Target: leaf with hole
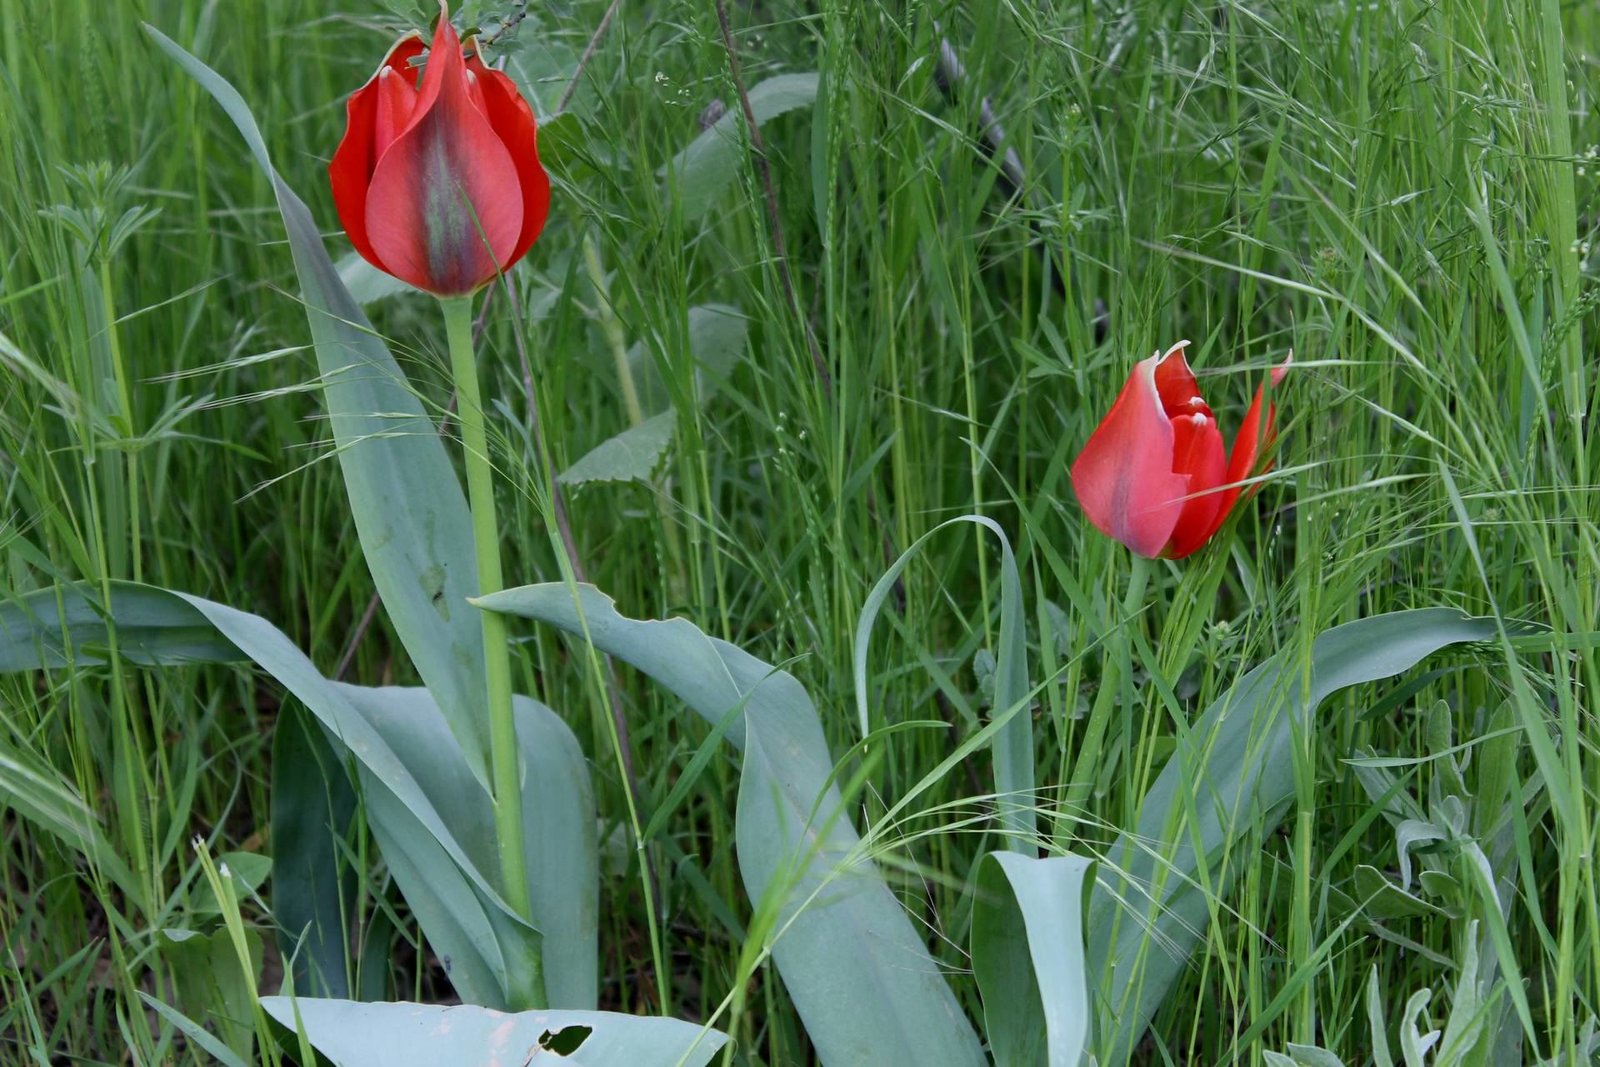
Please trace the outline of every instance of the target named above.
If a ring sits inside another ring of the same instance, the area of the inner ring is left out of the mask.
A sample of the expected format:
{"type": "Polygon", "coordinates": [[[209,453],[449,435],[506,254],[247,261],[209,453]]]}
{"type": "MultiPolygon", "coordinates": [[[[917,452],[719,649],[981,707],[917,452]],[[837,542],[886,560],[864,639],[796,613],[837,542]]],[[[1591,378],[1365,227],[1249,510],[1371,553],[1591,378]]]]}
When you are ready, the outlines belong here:
{"type": "Polygon", "coordinates": [[[443,1064],[502,1064],[513,1067],[578,1063],[599,1067],[705,1067],[726,1043],[726,1036],[715,1030],[674,1019],[589,1011],[559,1010],[507,1014],[474,1006],[441,1006],[406,1003],[371,1003],[275,996],[260,1000],[267,1013],[290,1030],[303,1030],[317,1050],[336,1067],[436,1067],[443,1064]]]}

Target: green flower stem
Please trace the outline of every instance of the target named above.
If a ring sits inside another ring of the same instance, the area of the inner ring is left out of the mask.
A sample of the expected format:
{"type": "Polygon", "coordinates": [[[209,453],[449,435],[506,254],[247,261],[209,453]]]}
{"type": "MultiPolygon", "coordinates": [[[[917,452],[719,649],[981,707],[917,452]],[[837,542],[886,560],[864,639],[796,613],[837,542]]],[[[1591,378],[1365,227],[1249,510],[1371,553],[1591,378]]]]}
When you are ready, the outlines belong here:
{"type": "Polygon", "coordinates": [[[1131,675],[1132,641],[1127,629],[1143,602],[1151,568],[1151,560],[1133,554],[1129,581],[1119,618],[1114,621],[1119,639],[1108,651],[1100,682],[1100,686],[1087,723],[1085,736],[1068,783],[1066,801],[1067,811],[1085,806],[1089,800],[1099,768],[1104,740],[1113,702],[1127,670],[1131,675]]]}
{"type": "MultiPolygon", "coordinates": [[[[480,615],[483,637],[490,732],[492,788],[502,887],[508,903],[521,916],[531,920],[531,905],[526,867],[519,751],[513,716],[509,653],[504,618],[496,612],[482,611],[480,615]]],[[[471,334],[472,296],[440,299],[445,319],[462,436],[480,595],[504,589],[496,511],[478,373],[471,334]]],[[[544,1007],[543,972],[528,976],[528,987],[539,1003],[520,1005],[525,1008],[544,1007]]]]}

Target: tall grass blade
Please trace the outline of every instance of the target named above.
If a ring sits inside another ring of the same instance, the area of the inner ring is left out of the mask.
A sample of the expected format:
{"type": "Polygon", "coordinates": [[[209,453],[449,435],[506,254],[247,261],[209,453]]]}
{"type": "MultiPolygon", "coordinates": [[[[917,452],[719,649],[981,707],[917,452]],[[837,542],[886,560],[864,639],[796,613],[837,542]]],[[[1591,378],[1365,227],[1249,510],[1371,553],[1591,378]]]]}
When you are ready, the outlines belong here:
{"type": "Polygon", "coordinates": [[[1037,824],[1035,813],[1032,721],[1027,705],[1031,697],[1027,676],[1025,622],[1022,588],[1014,553],[1000,525],[978,514],[949,519],[918,539],[885,571],[864,602],[855,633],[853,667],[858,715],[863,738],[872,730],[867,692],[867,659],[872,627],[886,600],[907,565],[937,533],[957,523],[973,523],[1000,539],[1002,558],[999,605],[1000,623],[995,649],[993,718],[1005,723],[996,734],[992,748],[995,783],[1002,829],[1007,834],[1007,847],[1022,854],[1036,854],[1037,824]]]}

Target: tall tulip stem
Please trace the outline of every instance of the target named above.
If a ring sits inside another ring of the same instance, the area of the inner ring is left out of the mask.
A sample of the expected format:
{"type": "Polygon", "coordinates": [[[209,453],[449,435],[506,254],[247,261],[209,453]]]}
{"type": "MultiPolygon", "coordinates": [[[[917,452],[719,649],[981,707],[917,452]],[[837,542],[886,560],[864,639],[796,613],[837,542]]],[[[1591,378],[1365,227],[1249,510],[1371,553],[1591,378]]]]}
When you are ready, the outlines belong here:
{"type": "MultiPolygon", "coordinates": [[[[513,716],[509,652],[503,615],[481,610],[490,733],[493,802],[502,885],[508,904],[521,916],[531,920],[531,905],[526,867],[519,749],[513,716]]],[[[478,371],[471,334],[472,296],[440,298],[445,320],[464,451],[480,595],[504,589],[499,536],[478,371]]],[[[523,976],[536,1003],[519,1005],[525,1008],[544,1007],[544,981],[541,973],[523,976]]]]}
{"type": "Polygon", "coordinates": [[[1088,720],[1084,739],[1068,783],[1066,802],[1069,810],[1087,804],[1100,766],[1104,739],[1114,699],[1127,672],[1131,675],[1132,640],[1128,630],[1145,597],[1152,561],[1137,554],[1131,554],[1132,564],[1126,593],[1119,617],[1115,622],[1118,640],[1108,643],[1106,660],[1101,676],[1099,689],[1088,720]]]}

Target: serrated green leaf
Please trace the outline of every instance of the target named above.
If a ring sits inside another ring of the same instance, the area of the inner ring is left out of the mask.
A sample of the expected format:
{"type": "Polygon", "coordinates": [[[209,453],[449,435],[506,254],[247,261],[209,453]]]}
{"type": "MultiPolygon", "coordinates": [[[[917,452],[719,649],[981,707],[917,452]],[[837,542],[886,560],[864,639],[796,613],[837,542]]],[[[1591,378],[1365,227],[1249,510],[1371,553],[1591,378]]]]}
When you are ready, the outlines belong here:
{"type": "Polygon", "coordinates": [[[1354,888],[1357,902],[1372,916],[1379,919],[1409,918],[1424,915],[1443,915],[1440,909],[1394,884],[1378,870],[1368,865],[1357,865],[1354,874],[1354,888]]]}
{"type": "Polygon", "coordinates": [[[575,486],[591,482],[648,481],[661,460],[671,440],[676,424],[676,413],[669,409],[609,439],[590,451],[557,477],[563,485],[575,486]]]}
{"type": "MultiPolygon", "coordinates": [[[[736,307],[720,304],[708,304],[689,308],[687,321],[688,347],[694,361],[700,402],[706,401],[725,385],[745,347],[749,321],[736,307]]],[[[663,380],[658,362],[644,342],[637,342],[628,350],[627,357],[643,409],[647,411],[659,411],[673,405],[672,392],[663,380]]]]}
{"type": "Polygon", "coordinates": [[[1345,1067],[1344,1061],[1328,1050],[1319,1047],[1291,1043],[1286,1046],[1292,1063],[1298,1067],[1345,1067]]]}

